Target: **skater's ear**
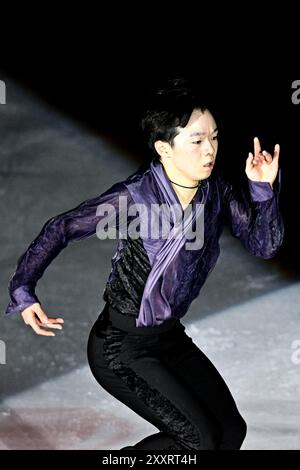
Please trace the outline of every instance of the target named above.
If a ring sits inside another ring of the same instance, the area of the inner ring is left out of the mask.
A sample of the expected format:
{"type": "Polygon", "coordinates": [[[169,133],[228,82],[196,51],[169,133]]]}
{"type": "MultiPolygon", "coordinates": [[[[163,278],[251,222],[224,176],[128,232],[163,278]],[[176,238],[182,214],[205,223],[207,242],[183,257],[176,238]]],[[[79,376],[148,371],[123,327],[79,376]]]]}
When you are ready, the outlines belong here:
{"type": "Polygon", "coordinates": [[[160,140],[157,140],[154,144],[155,149],[158,154],[161,158],[169,158],[173,155],[171,155],[172,151],[170,144],[168,142],[160,140]]]}

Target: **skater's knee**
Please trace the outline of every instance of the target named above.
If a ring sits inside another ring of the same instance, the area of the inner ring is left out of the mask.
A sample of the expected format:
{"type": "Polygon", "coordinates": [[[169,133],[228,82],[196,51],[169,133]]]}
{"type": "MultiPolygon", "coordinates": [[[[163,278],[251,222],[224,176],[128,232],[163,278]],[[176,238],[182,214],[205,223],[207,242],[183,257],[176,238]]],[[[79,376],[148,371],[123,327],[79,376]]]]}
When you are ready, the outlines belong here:
{"type": "Polygon", "coordinates": [[[240,448],[246,436],[247,432],[247,426],[246,422],[242,416],[240,415],[235,426],[235,432],[237,444],[240,448]]]}
{"type": "Polygon", "coordinates": [[[245,439],[247,432],[247,425],[245,421],[241,415],[237,415],[227,426],[225,426],[223,439],[223,443],[221,447],[225,449],[235,449],[237,450],[241,448],[242,444],[245,439]]]}

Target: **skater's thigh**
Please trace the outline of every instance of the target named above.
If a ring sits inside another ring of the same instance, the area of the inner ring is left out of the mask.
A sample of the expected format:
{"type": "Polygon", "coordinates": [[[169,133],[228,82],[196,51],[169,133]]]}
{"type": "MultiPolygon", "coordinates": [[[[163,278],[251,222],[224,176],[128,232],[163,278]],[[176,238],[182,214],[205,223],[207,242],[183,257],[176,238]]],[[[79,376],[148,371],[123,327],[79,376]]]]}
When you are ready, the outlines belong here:
{"type": "MultiPolygon", "coordinates": [[[[136,395],[124,380],[112,369],[108,367],[107,359],[105,357],[105,336],[98,333],[97,334],[96,323],[91,330],[88,340],[87,351],[88,362],[92,373],[99,385],[111,395],[131,409],[158,429],[162,428],[162,422],[152,410],[152,409],[145,405],[144,401],[136,395]]],[[[115,345],[117,351],[121,344],[121,338],[120,342],[115,344],[115,345]]]]}
{"type": "Polygon", "coordinates": [[[214,365],[204,353],[185,332],[185,327],[181,324],[181,328],[164,357],[165,362],[170,368],[193,392],[218,419],[225,419],[226,415],[232,417],[232,412],[237,413],[237,409],[235,401],[225,381],[214,365]]]}
{"type": "Polygon", "coordinates": [[[187,435],[187,439],[195,439],[198,446],[198,438],[202,442],[219,432],[211,415],[199,400],[171,370],[163,364],[156,355],[151,355],[151,351],[143,346],[146,340],[130,334],[120,337],[98,338],[93,330],[89,339],[88,352],[90,367],[96,379],[106,390],[161,430],[176,434],[178,429],[182,429],[181,435],[187,435]]]}

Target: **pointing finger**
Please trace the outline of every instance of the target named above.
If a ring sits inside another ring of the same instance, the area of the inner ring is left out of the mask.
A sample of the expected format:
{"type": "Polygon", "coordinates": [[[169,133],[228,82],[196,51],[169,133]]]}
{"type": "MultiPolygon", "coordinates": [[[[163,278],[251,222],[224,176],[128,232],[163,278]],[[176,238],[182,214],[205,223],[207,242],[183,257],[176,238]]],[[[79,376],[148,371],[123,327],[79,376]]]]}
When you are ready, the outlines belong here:
{"type": "Polygon", "coordinates": [[[52,323],[44,323],[37,321],[36,324],[41,327],[42,326],[49,328],[60,329],[60,331],[63,327],[61,325],[52,323]]]}
{"type": "Polygon", "coordinates": [[[274,158],[277,159],[279,158],[280,150],[280,145],[278,144],[276,144],[274,150],[274,158]]]}
{"type": "Polygon", "coordinates": [[[44,330],[38,326],[34,320],[30,322],[29,323],[29,324],[35,332],[35,333],[39,335],[50,336],[54,336],[56,335],[52,332],[44,330]]]}
{"type": "Polygon", "coordinates": [[[256,136],[254,139],[254,154],[256,158],[261,151],[261,147],[259,139],[256,136]]]}

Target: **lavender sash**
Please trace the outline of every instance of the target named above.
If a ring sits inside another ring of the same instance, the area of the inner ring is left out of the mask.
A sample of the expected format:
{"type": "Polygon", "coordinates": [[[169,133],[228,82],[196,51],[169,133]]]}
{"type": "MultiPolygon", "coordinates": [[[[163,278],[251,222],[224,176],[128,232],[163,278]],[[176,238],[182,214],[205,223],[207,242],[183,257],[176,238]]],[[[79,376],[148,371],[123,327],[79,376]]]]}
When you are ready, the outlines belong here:
{"type": "Polygon", "coordinates": [[[161,163],[152,160],[149,171],[142,178],[128,186],[129,191],[130,191],[135,202],[143,204],[149,207],[153,203],[166,204],[172,217],[173,224],[167,238],[151,239],[143,239],[144,246],[148,254],[152,268],[146,282],[141,302],[139,314],[136,320],[136,326],[152,326],[161,324],[166,320],[172,317],[171,308],[168,299],[171,292],[176,286],[177,273],[179,269],[186,269],[186,266],[179,266],[178,254],[185,244],[187,231],[191,228],[193,223],[204,209],[204,205],[209,191],[209,184],[206,179],[197,192],[194,200],[196,204],[192,204],[188,207],[189,211],[187,216],[182,217],[183,212],[178,198],[175,191],[170,182],[161,163]],[[200,193],[203,201],[199,202],[200,193]],[[180,213],[180,220],[177,218],[180,213]],[[180,211],[177,209],[180,205],[180,211]]]}

